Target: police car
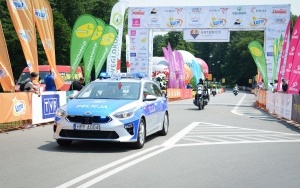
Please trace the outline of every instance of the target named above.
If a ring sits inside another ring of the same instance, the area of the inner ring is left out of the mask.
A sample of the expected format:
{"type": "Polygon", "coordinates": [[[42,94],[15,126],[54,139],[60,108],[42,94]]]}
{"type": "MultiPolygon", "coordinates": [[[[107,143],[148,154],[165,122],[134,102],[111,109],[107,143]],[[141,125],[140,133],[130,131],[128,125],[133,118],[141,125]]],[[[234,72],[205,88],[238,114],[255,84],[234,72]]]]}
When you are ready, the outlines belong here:
{"type": "Polygon", "coordinates": [[[167,98],[164,95],[157,84],[151,80],[146,78],[140,78],[140,76],[133,75],[123,74],[116,76],[107,76],[107,73],[102,79],[98,79],[88,84],[65,105],[57,109],[54,126],[54,137],[59,145],[63,146],[70,145],[74,140],[85,141],[99,141],[122,142],[128,142],[135,148],[143,148],[146,137],[152,134],[157,133],[163,136],[167,134],[169,126],[169,119],[167,98]]]}

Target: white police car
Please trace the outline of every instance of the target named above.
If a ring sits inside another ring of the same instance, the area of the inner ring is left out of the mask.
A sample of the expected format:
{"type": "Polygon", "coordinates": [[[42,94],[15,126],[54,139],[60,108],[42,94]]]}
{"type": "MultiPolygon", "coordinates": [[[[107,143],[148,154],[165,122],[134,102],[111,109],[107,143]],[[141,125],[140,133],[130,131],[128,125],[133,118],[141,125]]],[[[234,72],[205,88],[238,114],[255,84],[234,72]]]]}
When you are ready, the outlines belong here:
{"type": "Polygon", "coordinates": [[[60,107],[56,113],[54,128],[54,137],[59,145],[63,146],[70,145],[73,140],[92,141],[130,142],[134,148],[142,148],[145,142],[146,136],[156,133],[163,136],[167,134],[169,126],[169,120],[167,99],[163,94],[155,82],[149,79],[143,78],[126,78],[119,76],[105,79],[99,79],[90,83],[85,87],[71,100],[65,105],[60,107]]]}

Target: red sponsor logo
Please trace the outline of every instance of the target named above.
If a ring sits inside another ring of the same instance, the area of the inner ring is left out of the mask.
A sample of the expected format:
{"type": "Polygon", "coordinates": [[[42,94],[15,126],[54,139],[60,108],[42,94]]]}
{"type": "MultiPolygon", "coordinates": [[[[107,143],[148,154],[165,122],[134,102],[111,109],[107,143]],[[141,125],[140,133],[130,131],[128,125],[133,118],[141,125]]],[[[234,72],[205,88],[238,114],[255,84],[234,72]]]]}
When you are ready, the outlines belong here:
{"type": "Polygon", "coordinates": [[[283,9],[273,9],[272,13],[275,14],[286,14],[287,12],[287,10],[283,9]]]}

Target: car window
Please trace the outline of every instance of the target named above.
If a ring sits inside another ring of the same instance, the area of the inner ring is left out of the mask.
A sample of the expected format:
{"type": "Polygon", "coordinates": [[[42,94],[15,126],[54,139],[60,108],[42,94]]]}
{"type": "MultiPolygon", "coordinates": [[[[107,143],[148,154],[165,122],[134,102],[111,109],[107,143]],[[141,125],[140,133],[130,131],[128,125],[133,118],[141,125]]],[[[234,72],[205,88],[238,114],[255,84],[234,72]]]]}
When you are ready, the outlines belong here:
{"type": "Polygon", "coordinates": [[[140,83],[122,82],[93,82],[88,85],[83,89],[78,94],[77,98],[82,98],[101,99],[124,99],[135,100],[139,98],[140,92],[140,83]]]}
{"type": "Polygon", "coordinates": [[[161,97],[162,95],[161,91],[160,90],[156,84],[149,82],[148,82],[144,84],[143,93],[145,98],[148,95],[153,95],[157,97],[161,97]]]}

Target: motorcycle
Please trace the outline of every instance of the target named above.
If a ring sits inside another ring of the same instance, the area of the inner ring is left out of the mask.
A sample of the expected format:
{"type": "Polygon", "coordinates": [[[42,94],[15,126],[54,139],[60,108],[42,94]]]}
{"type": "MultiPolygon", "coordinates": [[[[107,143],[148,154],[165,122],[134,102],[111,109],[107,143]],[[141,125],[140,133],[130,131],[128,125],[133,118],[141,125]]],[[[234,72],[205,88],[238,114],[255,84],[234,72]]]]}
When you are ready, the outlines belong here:
{"type": "Polygon", "coordinates": [[[216,94],[216,90],[217,89],[213,88],[211,93],[212,93],[213,96],[217,95],[216,94]]]}
{"type": "Polygon", "coordinates": [[[233,92],[235,96],[238,95],[239,91],[238,89],[234,89],[233,92]]]}
{"type": "Polygon", "coordinates": [[[204,109],[204,106],[208,104],[209,99],[209,95],[207,89],[205,89],[203,85],[198,85],[195,90],[196,91],[195,98],[193,101],[194,105],[198,107],[199,111],[200,110],[204,109]]]}

